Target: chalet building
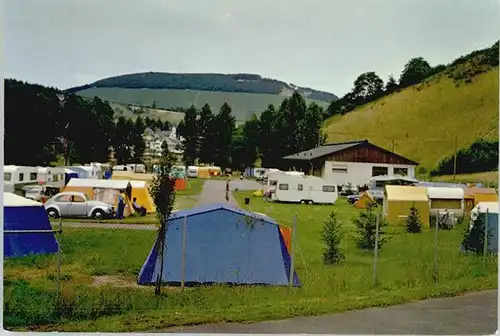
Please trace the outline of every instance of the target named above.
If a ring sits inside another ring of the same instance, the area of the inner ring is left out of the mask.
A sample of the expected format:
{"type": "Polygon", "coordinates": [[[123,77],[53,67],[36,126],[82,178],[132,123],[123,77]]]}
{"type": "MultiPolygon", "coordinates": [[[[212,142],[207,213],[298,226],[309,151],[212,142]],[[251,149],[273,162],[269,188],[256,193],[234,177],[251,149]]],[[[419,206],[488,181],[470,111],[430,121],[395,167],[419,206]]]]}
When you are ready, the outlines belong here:
{"type": "Polygon", "coordinates": [[[284,157],[283,160],[289,160],[294,167],[303,171],[312,171],[313,175],[321,177],[338,185],[343,185],[349,183],[356,185],[362,185],[367,184],[370,179],[375,176],[386,175],[398,175],[415,178],[415,169],[418,163],[370,143],[368,140],[328,144],[284,157]]]}

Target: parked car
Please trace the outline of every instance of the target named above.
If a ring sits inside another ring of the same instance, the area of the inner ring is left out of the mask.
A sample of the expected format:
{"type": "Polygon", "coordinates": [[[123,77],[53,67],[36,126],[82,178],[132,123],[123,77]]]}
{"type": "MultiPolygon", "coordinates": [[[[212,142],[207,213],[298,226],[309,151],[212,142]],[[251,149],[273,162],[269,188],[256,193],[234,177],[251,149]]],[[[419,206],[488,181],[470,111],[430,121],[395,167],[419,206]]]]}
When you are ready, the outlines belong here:
{"type": "Polygon", "coordinates": [[[115,209],[107,203],[100,201],[91,200],[85,193],[79,192],[63,192],[57,194],[48,200],[44,205],[49,217],[54,218],[63,217],[70,217],[91,218],[96,219],[111,218],[115,216],[115,209]]]}
{"type": "Polygon", "coordinates": [[[22,188],[24,192],[24,197],[38,202],[41,202],[43,197],[45,193],[44,187],[39,185],[29,185],[31,186],[26,186],[22,188]]]}

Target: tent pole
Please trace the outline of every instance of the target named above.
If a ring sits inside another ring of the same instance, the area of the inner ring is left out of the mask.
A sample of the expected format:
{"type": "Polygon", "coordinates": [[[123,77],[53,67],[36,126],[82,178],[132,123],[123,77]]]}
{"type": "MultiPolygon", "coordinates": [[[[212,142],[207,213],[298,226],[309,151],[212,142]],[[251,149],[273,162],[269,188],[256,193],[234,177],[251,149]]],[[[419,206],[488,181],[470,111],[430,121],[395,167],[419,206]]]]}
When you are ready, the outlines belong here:
{"type": "Polygon", "coordinates": [[[62,229],[62,217],[60,217],[59,226],[59,231],[58,229],[59,234],[58,249],[57,271],[57,303],[59,306],[60,298],[60,291],[61,271],[61,249],[62,229]]]}
{"type": "Polygon", "coordinates": [[[377,282],[376,270],[377,266],[378,256],[378,248],[379,232],[380,218],[380,214],[377,214],[376,220],[376,224],[375,243],[374,250],[373,269],[373,285],[376,286],[377,282]]]}
{"type": "Polygon", "coordinates": [[[484,239],[483,252],[483,256],[486,256],[487,252],[488,242],[488,225],[489,209],[486,209],[486,213],[484,227],[484,239]]]}
{"type": "Polygon", "coordinates": [[[437,211],[437,213],[435,225],[435,232],[434,249],[433,278],[435,283],[437,284],[438,280],[438,255],[437,257],[438,249],[438,242],[439,222],[439,211],[437,211]]]}
{"type": "Polygon", "coordinates": [[[182,259],[181,270],[182,274],[181,281],[181,291],[183,291],[185,286],[186,272],[186,244],[187,224],[187,216],[184,216],[183,226],[182,247],[182,259]]]}
{"type": "Polygon", "coordinates": [[[290,257],[290,266],[289,285],[292,287],[294,283],[294,258],[296,234],[297,215],[295,213],[293,221],[292,238],[292,243],[290,257]]]}

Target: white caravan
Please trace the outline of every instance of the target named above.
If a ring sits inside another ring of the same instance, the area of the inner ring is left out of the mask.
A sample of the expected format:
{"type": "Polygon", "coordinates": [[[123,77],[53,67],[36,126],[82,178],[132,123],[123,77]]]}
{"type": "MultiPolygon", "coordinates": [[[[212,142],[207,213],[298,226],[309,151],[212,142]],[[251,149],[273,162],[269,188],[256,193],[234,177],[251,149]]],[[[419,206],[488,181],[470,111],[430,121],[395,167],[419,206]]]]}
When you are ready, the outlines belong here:
{"type": "Polygon", "coordinates": [[[30,185],[38,185],[37,174],[37,167],[30,167],[22,166],[8,165],[4,167],[4,191],[7,192],[15,193],[24,197],[24,192],[23,187],[30,185]]]}
{"type": "Polygon", "coordinates": [[[193,178],[198,177],[198,167],[196,166],[189,166],[187,170],[187,177],[189,177],[193,178]]]}
{"type": "Polygon", "coordinates": [[[39,183],[47,187],[52,188],[59,189],[64,188],[65,184],[65,167],[37,167],[37,178],[39,183]]]}
{"type": "Polygon", "coordinates": [[[273,192],[277,187],[277,182],[280,176],[286,175],[289,176],[302,176],[306,175],[302,172],[288,171],[287,172],[278,170],[272,172],[267,175],[267,179],[265,188],[264,189],[265,193],[273,192]]]}
{"type": "Polygon", "coordinates": [[[313,176],[300,176],[285,174],[277,175],[271,177],[276,178],[277,188],[271,192],[271,200],[278,202],[282,202],[314,204],[334,204],[338,198],[338,187],[332,183],[330,183],[321,178],[313,176]]]}

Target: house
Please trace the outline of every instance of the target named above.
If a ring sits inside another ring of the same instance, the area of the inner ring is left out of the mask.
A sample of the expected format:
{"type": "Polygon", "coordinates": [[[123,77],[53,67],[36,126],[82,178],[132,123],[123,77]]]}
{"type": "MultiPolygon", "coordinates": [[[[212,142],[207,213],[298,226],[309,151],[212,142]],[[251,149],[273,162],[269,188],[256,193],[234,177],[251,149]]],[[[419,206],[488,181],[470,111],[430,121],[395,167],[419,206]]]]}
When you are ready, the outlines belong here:
{"type": "Polygon", "coordinates": [[[290,230],[282,230],[274,220],[264,215],[245,211],[222,204],[213,204],[175,212],[167,221],[168,230],[159,232],[156,240],[138,276],[138,285],[154,285],[159,277],[162,259],[164,265],[161,281],[176,286],[184,280],[186,286],[205,284],[217,284],[287,286],[290,284],[290,276],[293,276],[292,282],[294,286],[301,286],[296,272],[290,272],[291,262],[289,251],[290,230]],[[165,244],[161,259],[161,244],[165,244]]]}
{"type": "Polygon", "coordinates": [[[313,175],[321,177],[338,185],[344,185],[350,183],[354,185],[365,185],[373,176],[388,175],[393,175],[404,176],[410,178],[415,178],[415,168],[418,163],[382,148],[371,143],[367,140],[357,141],[338,143],[334,143],[321,146],[305,151],[290,155],[283,158],[290,161],[295,168],[307,171],[312,171],[313,175]]]}

